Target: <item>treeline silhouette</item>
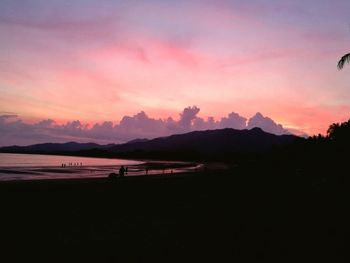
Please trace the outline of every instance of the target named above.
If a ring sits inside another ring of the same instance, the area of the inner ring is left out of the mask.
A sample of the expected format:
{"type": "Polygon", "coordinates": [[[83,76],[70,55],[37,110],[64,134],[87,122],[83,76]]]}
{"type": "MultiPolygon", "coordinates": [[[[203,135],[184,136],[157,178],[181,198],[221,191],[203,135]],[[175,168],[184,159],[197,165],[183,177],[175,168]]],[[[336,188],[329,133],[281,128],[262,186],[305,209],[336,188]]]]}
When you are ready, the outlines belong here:
{"type": "Polygon", "coordinates": [[[334,123],[330,125],[325,136],[320,134],[308,138],[306,142],[313,152],[314,154],[319,153],[316,155],[323,154],[330,159],[347,157],[345,155],[349,153],[350,141],[350,118],[348,121],[340,123],[334,123]]]}
{"type": "Polygon", "coordinates": [[[337,174],[337,176],[342,176],[348,169],[348,158],[350,151],[350,118],[348,121],[340,123],[334,123],[329,126],[326,135],[318,134],[301,140],[297,140],[293,143],[284,147],[282,147],[271,153],[264,155],[259,159],[264,163],[268,163],[274,166],[278,166],[284,171],[288,170],[299,171],[301,175],[309,174],[310,175],[320,175],[331,176],[337,174]]]}

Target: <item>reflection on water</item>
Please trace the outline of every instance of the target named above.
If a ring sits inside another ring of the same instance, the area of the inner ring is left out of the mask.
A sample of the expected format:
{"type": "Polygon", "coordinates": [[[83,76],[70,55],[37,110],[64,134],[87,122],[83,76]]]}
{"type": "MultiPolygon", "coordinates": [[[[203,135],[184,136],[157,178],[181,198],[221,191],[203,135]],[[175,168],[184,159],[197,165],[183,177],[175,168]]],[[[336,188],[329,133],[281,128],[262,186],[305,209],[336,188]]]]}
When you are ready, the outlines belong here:
{"type": "Polygon", "coordinates": [[[25,180],[55,179],[80,178],[89,178],[106,177],[111,173],[118,173],[120,166],[123,165],[128,168],[128,173],[124,176],[137,176],[146,175],[146,167],[148,175],[177,173],[194,171],[201,168],[201,165],[181,162],[155,162],[146,164],[142,162],[129,160],[115,159],[90,158],[80,157],[64,156],[21,154],[4,154],[0,153],[0,181],[25,180]],[[67,164],[63,168],[62,164],[67,164]]]}
{"type": "Polygon", "coordinates": [[[40,166],[49,167],[61,167],[63,163],[67,166],[81,166],[79,165],[88,166],[111,165],[130,165],[141,164],[142,162],[130,160],[117,159],[97,158],[82,157],[68,156],[48,155],[28,154],[14,154],[0,153],[0,167],[36,167],[40,166]]]}

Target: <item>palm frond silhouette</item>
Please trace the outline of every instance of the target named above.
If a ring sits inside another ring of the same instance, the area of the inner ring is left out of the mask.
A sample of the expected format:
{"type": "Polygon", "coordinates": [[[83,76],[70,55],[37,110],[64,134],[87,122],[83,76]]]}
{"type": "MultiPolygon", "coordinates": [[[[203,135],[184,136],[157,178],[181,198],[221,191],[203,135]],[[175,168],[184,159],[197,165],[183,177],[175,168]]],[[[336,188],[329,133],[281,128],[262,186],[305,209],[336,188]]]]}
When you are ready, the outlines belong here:
{"type": "Polygon", "coordinates": [[[343,56],[341,58],[338,62],[338,65],[337,66],[340,71],[344,66],[345,63],[349,63],[350,61],[350,53],[348,53],[343,56]]]}

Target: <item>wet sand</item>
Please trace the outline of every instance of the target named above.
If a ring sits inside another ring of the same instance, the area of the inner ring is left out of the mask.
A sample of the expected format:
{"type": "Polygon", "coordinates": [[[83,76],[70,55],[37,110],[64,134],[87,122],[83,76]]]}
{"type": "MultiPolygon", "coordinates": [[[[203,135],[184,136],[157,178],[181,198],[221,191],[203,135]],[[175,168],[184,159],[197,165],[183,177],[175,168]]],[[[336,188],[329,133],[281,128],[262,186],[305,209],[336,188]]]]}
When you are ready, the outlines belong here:
{"type": "MultiPolygon", "coordinates": [[[[106,178],[111,173],[116,173],[118,174],[120,166],[116,165],[83,166],[77,165],[78,166],[55,167],[51,166],[37,167],[4,167],[0,168],[0,181],[38,180],[55,179],[66,179],[89,178],[106,178]]],[[[145,161],[144,163],[135,165],[127,165],[128,171],[124,176],[137,176],[150,175],[171,174],[189,172],[202,169],[203,166],[201,164],[185,162],[145,161]]]]}

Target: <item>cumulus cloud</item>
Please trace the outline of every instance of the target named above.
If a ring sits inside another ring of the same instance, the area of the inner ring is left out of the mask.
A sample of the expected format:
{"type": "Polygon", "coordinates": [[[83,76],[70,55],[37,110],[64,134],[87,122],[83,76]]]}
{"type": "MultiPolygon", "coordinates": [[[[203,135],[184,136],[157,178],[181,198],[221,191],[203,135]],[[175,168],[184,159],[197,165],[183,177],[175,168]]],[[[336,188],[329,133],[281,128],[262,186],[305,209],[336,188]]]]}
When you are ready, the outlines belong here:
{"type": "Polygon", "coordinates": [[[267,132],[279,135],[283,134],[287,134],[289,133],[286,129],[285,130],[281,124],[278,124],[273,121],[273,120],[267,117],[265,117],[260,113],[259,112],[249,119],[247,126],[248,129],[251,129],[255,127],[258,127],[262,129],[267,132]]]}
{"type": "Polygon", "coordinates": [[[196,115],[198,114],[200,110],[198,107],[195,106],[191,107],[186,107],[180,115],[179,125],[185,129],[185,130],[189,130],[190,129],[192,125],[192,121],[196,119],[196,115]]]}
{"type": "Polygon", "coordinates": [[[52,142],[65,142],[69,141],[107,143],[120,143],[139,138],[152,138],[197,130],[219,129],[223,128],[248,129],[259,127],[268,132],[276,134],[285,134],[289,132],[270,118],[265,117],[259,112],[249,119],[239,115],[238,113],[232,112],[216,121],[212,116],[205,119],[197,116],[201,109],[195,105],[191,107],[186,107],[179,115],[179,119],[176,120],[170,117],[165,119],[156,119],[149,116],[143,111],[131,116],[124,116],[117,125],[111,121],[107,121],[90,125],[82,123],[78,120],[71,121],[64,124],[57,124],[54,120],[50,119],[43,120],[34,124],[25,123],[15,114],[6,114],[0,115],[0,129],[1,135],[0,142],[0,146],[9,145],[25,145],[37,143],[52,142]]]}
{"type": "Polygon", "coordinates": [[[228,128],[241,129],[245,129],[246,127],[246,125],[247,119],[234,112],[233,112],[229,114],[228,115],[227,117],[223,117],[220,122],[220,128],[228,128]]]}
{"type": "Polygon", "coordinates": [[[193,121],[192,129],[195,130],[204,130],[217,129],[218,127],[218,122],[215,121],[213,117],[208,117],[207,120],[205,120],[202,118],[196,117],[193,121]]]}
{"type": "Polygon", "coordinates": [[[51,137],[44,127],[41,122],[34,124],[28,124],[17,118],[17,116],[12,116],[10,117],[6,115],[0,115],[0,132],[1,136],[0,141],[0,145],[25,145],[35,143],[46,142],[50,141],[54,142],[57,141],[55,137],[51,137]]]}

